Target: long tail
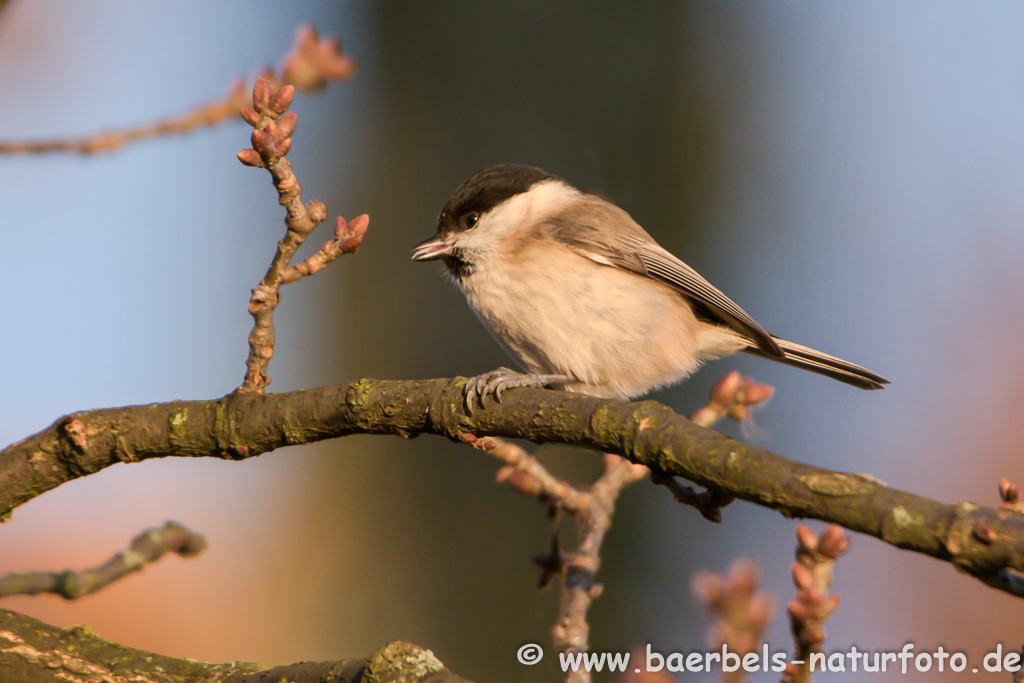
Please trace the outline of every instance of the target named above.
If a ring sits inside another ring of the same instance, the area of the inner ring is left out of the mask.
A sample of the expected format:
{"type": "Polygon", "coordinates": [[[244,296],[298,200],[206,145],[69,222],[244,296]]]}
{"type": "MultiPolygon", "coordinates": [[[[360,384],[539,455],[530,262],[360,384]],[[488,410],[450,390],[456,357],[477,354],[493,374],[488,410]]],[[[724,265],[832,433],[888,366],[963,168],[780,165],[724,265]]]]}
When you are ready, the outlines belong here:
{"type": "Polygon", "coordinates": [[[771,335],[786,355],[780,358],[768,355],[756,347],[745,348],[746,352],[824,375],[845,383],[864,389],[872,390],[881,389],[890,382],[882,376],[857,365],[801,345],[771,335]]]}

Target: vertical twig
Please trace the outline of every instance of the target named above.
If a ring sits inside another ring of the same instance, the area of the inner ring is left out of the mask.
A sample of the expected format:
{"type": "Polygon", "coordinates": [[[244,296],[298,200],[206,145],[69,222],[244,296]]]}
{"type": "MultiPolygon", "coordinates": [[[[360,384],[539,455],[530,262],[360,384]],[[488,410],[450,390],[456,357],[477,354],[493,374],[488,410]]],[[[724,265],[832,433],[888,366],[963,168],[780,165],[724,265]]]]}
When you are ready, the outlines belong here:
{"type": "Polygon", "coordinates": [[[811,657],[821,652],[825,636],[823,625],[825,621],[838,606],[840,601],[840,595],[829,595],[828,590],[832,581],[832,570],[835,560],[848,549],[851,541],[840,526],[833,524],[828,525],[819,536],[804,524],[798,524],[796,528],[798,542],[795,561],[792,566],[792,575],[797,591],[796,598],[787,605],[795,647],[793,659],[788,663],[782,677],[783,683],[809,683],[811,671],[811,657]]]}
{"type": "MultiPolygon", "coordinates": [[[[724,576],[708,572],[698,572],[690,583],[693,594],[705,603],[711,615],[712,622],[707,635],[708,645],[715,650],[726,648],[741,659],[746,655],[757,651],[773,608],[772,595],[757,589],[759,576],[756,564],[748,558],[742,558],[735,561],[724,576]]],[[[723,666],[722,681],[726,683],[738,683],[746,677],[742,667],[732,671],[725,671],[723,666]]]]}
{"type": "MultiPolygon", "coordinates": [[[[497,480],[551,505],[554,511],[572,514],[576,525],[577,548],[566,553],[561,550],[555,533],[550,552],[534,559],[542,570],[540,585],[545,586],[557,575],[562,576],[559,615],[552,629],[553,643],[555,651],[572,658],[581,655],[589,650],[589,628],[587,613],[593,601],[601,594],[602,586],[595,578],[601,564],[600,549],[611,524],[616,502],[623,489],[649,475],[649,470],[616,455],[605,455],[605,472],[589,487],[577,487],[550,474],[538,460],[517,446],[493,437],[480,438],[467,434],[462,439],[468,444],[491,453],[506,464],[498,473],[497,480]]],[[[707,427],[725,416],[747,420],[750,407],[765,402],[771,395],[772,389],[733,372],[718,382],[712,390],[708,405],[696,412],[692,418],[707,427]]],[[[708,519],[721,521],[720,509],[733,499],[714,490],[698,493],[670,478],[656,482],[668,486],[680,501],[695,507],[708,519]]],[[[567,683],[589,683],[591,675],[584,666],[567,671],[567,683]]]]}
{"type": "Polygon", "coordinates": [[[317,272],[340,255],[356,251],[368,227],[369,217],[363,214],[349,223],[339,217],[336,222],[335,239],[325,243],[317,253],[296,266],[290,266],[291,259],[310,234],[327,216],[326,206],[318,201],[302,202],[302,189],[286,156],[291,148],[297,121],[296,112],[288,112],[295,90],[290,84],[272,92],[267,80],[260,78],[253,91],[253,107],[241,110],[242,117],[254,128],[251,138],[252,147],[238,153],[239,160],[245,165],[267,169],[270,173],[281,204],[286,210],[286,234],[278,243],[276,252],[262,280],[252,292],[248,309],[254,320],[254,325],[248,339],[249,349],[244,380],[237,393],[264,393],[270,382],[267,369],[274,352],[275,336],[273,313],[280,301],[280,287],[317,272]]]}

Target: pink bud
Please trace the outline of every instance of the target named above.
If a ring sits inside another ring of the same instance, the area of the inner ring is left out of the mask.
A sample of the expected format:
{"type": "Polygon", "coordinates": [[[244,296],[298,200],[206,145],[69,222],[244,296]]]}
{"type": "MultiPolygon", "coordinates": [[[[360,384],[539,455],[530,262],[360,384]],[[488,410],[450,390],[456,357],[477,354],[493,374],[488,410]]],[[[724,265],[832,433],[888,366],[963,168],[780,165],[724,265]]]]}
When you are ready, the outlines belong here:
{"type": "Polygon", "coordinates": [[[271,120],[267,122],[267,123],[264,129],[267,135],[276,142],[279,141],[284,137],[281,132],[279,127],[275,121],[271,120]]]}
{"type": "Polygon", "coordinates": [[[806,607],[801,602],[794,600],[787,603],[787,611],[791,621],[802,624],[809,620],[809,613],[806,607]]]}
{"type": "Polygon", "coordinates": [[[747,593],[752,592],[757,584],[759,576],[758,568],[755,562],[749,558],[741,557],[734,561],[730,566],[728,570],[728,576],[735,589],[747,593]]]}
{"type": "Polygon", "coordinates": [[[840,526],[836,524],[830,524],[823,531],[819,538],[818,545],[819,552],[826,557],[831,559],[835,559],[848,549],[851,541],[850,537],[845,534],[840,526]]]}
{"type": "Polygon", "coordinates": [[[258,129],[254,129],[251,138],[253,148],[264,160],[271,156],[273,152],[273,147],[271,139],[264,131],[258,129]]]}
{"type": "Polygon", "coordinates": [[[807,551],[812,551],[816,549],[818,544],[818,536],[806,525],[801,523],[796,525],[796,533],[798,541],[798,548],[807,551]]]}
{"type": "Polygon", "coordinates": [[[272,95],[269,101],[269,109],[276,114],[282,114],[287,111],[294,97],[295,89],[293,85],[285,85],[272,95]]]}
{"type": "Polygon", "coordinates": [[[744,398],[746,403],[751,406],[758,405],[767,401],[773,396],[775,390],[772,386],[765,384],[753,384],[744,391],[744,398]]]}
{"type": "Polygon", "coordinates": [[[297,113],[293,111],[289,111],[280,117],[277,122],[282,134],[286,137],[290,137],[295,131],[297,123],[297,113]]]}
{"type": "Polygon", "coordinates": [[[1000,479],[999,488],[1001,497],[1005,502],[1014,503],[1020,498],[1020,489],[1005,477],[1000,479]]]}
{"type": "Polygon", "coordinates": [[[369,217],[366,213],[347,223],[339,216],[336,227],[336,235],[341,245],[341,249],[342,253],[354,253],[360,245],[369,225],[369,217]]]}
{"type": "Polygon", "coordinates": [[[258,153],[254,149],[248,148],[240,151],[237,156],[240,162],[248,166],[260,168],[263,168],[263,163],[258,153]]]}
{"type": "Polygon", "coordinates": [[[692,594],[707,603],[713,603],[720,599],[724,589],[724,581],[720,576],[708,571],[699,571],[692,577],[690,587],[692,594]]]}
{"type": "Polygon", "coordinates": [[[261,117],[253,108],[243,108],[240,112],[242,117],[249,125],[254,126],[259,124],[261,117]]]}
{"type": "Polygon", "coordinates": [[[715,384],[710,393],[710,401],[721,406],[729,406],[733,403],[736,393],[740,388],[742,381],[740,373],[733,370],[715,384]]]}
{"type": "Polygon", "coordinates": [[[269,85],[264,77],[260,77],[254,86],[253,95],[254,108],[259,111],[267,109],[271,93],[269,85]]]}
{"type": "Polygon", "coordinates": [[[805,589],[810,589],[813,585],[814,581],[813,572],[807,566],[800,562],[793,562],[791,571],[794,583],[798,588],[805,589]]]}

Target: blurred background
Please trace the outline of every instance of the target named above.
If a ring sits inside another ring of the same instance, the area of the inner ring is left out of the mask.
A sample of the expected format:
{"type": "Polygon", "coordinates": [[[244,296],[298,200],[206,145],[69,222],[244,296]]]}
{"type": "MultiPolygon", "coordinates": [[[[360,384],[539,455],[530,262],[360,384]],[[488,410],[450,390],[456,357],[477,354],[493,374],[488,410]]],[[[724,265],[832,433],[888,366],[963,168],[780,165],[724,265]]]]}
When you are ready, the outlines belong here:
{"type": "MultiPolygon", "coordinates": [[[[221,96],[235,78],[282,60],[301,21],[339,38],[362,67],[353,80],[295,100],[300,124],[291,156],[307,199],[323,199],[333,215],[371,214],[371,229],[360,251],[286,291],[278,314],[273,390],[288,390],[363,378],[419,378],[476,374],[508,362],[436,266],[408,260],[453,188],[483,165],[513,161],[539,165],[623,206],[660,241],[724,290],[770,330],[881,372],[894,382],[885,392],[866,392],[752,357],[722,360],[656,398],[685,414],[701,404],[714,381],[734,367],[778,388],[774,400],[756,415],[758,445],[816,465],[857,472],[941,501],[997,504],[1000,475],[1024,483],[1021,458],[1024,358],[1024,5],[1018,2],[649,3],[595,2],[181,2],[12,0],[0,14],[0,73],[5,139],[71,136],[156,120],[221,96]]],[[[102,636],[136,647],[211,661],[248,660],[271,664],[362,656],[393,638],[429,646],[454,672],[479,681],[559,680],[549,659],[535,670],[517,664],[514,651],[526,641],[547,645],[558,593],[537,590],[532,555],[548,547],[550,526],[540,505],[492,482],[498,465],[481,453],[435,438],[353,437],[240,462],[175,459],[114,467],[36,498],[0,527],[0,572],[88,567],[105,559],[143,529],[174,518],[207,535],[211,548],[195,561],[170,558],[77,603],[46,597],[7,600],[2,604],[58,625],[87,624],[102,636]]],[[[245,305],[284,228],[267,173],[240,166],[234,154],[249,143],[241,121],[89,158],[56,155],[0,158],[4,263],[0,271],[0,445],[17,441],[72,410],[224,395],[241,382],[250,324],[245,305]]],[[[603,553],[605,592],[592,608],[592,649],[618,651],[649,644],[665,652],[704,649],[706,618],[688,590],[694,571],[723,571],[737,556],[755,557],[779,606],[767,637],[773,651],[791,647],[782,606],[789,600],[794,521],[739,501],[713,526],[646,481],[626,491],[603,553]]],[[[834,575],[843,603],[827,624],[829,649],[963,651],[975,667],[997,645],[1020,650],[1022,604],[936,562],[858,535],[834,575]]],[[[592,453],[546,446],[538,450],[558,473],[581,482],[594,478],[598,460],[592,453]]]]}

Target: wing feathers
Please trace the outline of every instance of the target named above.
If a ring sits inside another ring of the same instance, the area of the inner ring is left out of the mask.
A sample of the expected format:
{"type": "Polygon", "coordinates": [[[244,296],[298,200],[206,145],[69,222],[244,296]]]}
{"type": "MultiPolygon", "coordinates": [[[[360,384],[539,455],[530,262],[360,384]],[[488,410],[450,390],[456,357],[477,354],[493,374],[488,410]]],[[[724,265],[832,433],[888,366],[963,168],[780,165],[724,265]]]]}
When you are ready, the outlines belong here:
{"type": "Polygon", "coordinates": [[[624,269],[669,285],[713,315],[718,322],[740,333],[750,345],[747,352],[815,372],[864,389],[880,389],[889,381],[862,367],[798,344],[781,339],[769,333],[717,288],[689,266],[658,245],[625,211],[595,196],[585,196],[573,206],[571,218],[563,214],[553,216],[545,222],[543,229],[554,239],[586,258],[601,264],[624,269]]]}
{"type": "Polygon", "coordinates": [[[708,308],[727,325],[741,333],[769,357],[780,358],[784,355],[773,336],[765,330],[742,309],[708,281],[686,264],[654,244],[647,246],[636,244],[637,256],[644,265],[649,276],[673,286],[687,296],[701,303],[708,308]]]}
{"type": "Polygon", "coordinates": [[[564,214],[552,216],[543,226],[550,236],[585,257],[596,262],[615,266],[668,284],[693,301],[698,303],[708,310],[723,324],[737,331],[769,357],[781,358],[785,355],[772,336],[735,303],[693,269],[659,246],[625,211],[597,197],[586,196],[572,206],[571,219],[564,214]]]}

